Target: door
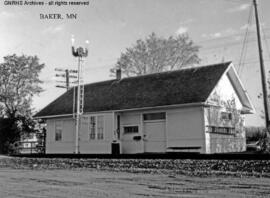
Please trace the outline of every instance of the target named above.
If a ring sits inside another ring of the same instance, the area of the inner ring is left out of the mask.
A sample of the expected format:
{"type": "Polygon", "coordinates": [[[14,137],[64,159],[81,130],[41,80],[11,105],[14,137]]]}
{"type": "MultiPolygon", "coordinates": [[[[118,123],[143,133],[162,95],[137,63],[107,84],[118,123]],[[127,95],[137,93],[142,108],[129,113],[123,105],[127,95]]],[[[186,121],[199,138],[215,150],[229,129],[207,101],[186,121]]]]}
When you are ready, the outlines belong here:
{"type": "Polygon", "coordinates": [[[156,153],[157,152],[165,152],[166,150],[166,144],[165,125],[165,120],[159,120],[157,121],[145,121],[144,124],[144,152],[156,153]]]}
{"type": "Polygon", "coordinates": [[[143,145],[142,136],[140,132],[139,134],[139,125],[130,125],[126,126],[123,126],[123,135],[121,136],[122,148],[122,153],[126,154],[129,153],[143,153],[143,145]]]}

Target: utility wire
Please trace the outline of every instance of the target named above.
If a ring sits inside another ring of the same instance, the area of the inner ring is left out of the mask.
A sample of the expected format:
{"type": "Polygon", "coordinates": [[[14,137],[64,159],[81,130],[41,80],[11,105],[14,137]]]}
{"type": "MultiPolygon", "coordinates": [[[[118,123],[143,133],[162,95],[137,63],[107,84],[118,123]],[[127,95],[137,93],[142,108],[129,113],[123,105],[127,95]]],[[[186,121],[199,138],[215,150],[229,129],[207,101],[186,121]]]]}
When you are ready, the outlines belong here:
{"type": "MultiPolygon", "coordinates": [[[[209,50],[208,49],[210,50],[218,48],[229,47],[227,46],[241,45],[242,43],[243,42],[235,41],[237,42],[232,42],[228,43],[228,42],[220,44],[207,47],[202,47],[200,48],[205,49],[209,50]]],[[[256,38],[252,38],[254,39],[248,39],[250,40],[246,43],[252,43],[257,41],[256,38]]],[[[270,39],[270,35],[268,35],[267,34],[266,39],[270,39]]]]}
{"type": "MultiPolygon", "coordinates": [[[[239,33],[230,34],[225,36],[213,38],[206,39],[202,40],[194,41],[195,44],[207,43],[213,41],[227,39],[233,38],[237,36],[243,36],[244,33],[242,32],[237,32],[239,33]]],[[[251,35],[252,33],[255,34],[256,34],[256,31],[250,31],[251,35]]],[[[266,31],[270,31],[270,28],[265,28],[266,31]]]]}
{"type": "Polygon", "coordinates": [[[241,53],[240,58],[238,69],[238,71],[237,71],[239,75],[240,77],[243,69],[243,65],[241,65],[243,61],[246,57],[247,51],[247,44],[248,40],[249,28],[251,26],[252,20],[251,20],[252,18],[253,8],[251,4],[248,18],[248,23],[247,23],[248,25],[246,29],[246,31],[244,39],[241,53]]]}
{"type": "MultiPolygon", "coordinates": [[[[268,53],[267,54],[270,59],[270,51],[267,38],[266,37],[265,29],[267,29],[262,26],[261,27],[263,35],[264,43],[265,43],[266,49],[268,53]]],[[[261,21],[264,21],[263,15],[261,14],[259,16],[261,19],[261,21]]],[[[260,8],[261,12],[259,13],[262,13],[262,6],[260,6],[260,8]]]]}
{"type": "Polygon", "coordinates": [[[225,2],[228,2],[236,4],[243,3],[247,0],[225,0],[225,2]]]}
{"type": "MultiPolygon", "coordinates": [[[[257,60],[253,60],[255,61],[251,61],[243,63],[241,64],[243,65],[253,64],[256,63],[261,63],[257,60]]],[[[265,62],[270,62],[270,60],[268,59],[266,60],[263,61],[265,62]]]]}
{"type": "Polygon", "coordinates": [[[266,35],[264,31],[264,28],[262,28],[263,36],[263,38],[265,42],[266,48],[268,53],[269,59],[270,57],[270,51],[268,41],[266,37],[266,35]]]}

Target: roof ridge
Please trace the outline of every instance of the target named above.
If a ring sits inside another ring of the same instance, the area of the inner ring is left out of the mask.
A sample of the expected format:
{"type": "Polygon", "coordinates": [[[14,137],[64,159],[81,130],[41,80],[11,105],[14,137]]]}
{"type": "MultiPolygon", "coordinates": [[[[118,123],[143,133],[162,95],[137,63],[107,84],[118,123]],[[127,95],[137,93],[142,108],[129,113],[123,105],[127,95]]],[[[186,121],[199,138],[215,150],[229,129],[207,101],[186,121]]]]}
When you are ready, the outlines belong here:
{"type": "MultiPolygon", "coordinates": [[[[154,76],[156,75],[169,73],[178,72],[185,70],[199,69],[203,68],[216,66],[219,65],[223,65],[228,64],[228,65],[232,63],[232,61],[226,61],[228,62],[216,63],[209,65],[205,65],[197,66],[193,67],[183,68],[176,70],[165,71],[153,73],[140,75],[136,76],[125,77],[120,79],[121,80],[113,79],[105,80],[103,81],[93,82],[85,84],[83,85],[86,86],[92,85],[105,83],[107,82],[120,81],[124,79],[139,78],[146,77],[144,76],[149,76],[153,75],[154,76]]],[[[77,87],[76,85],[75,87],[77,87]]]]}
{"type": "MultiPolygon", "coordinates": [[[[84,84],[84,86],[91,85],[100,84],[108,82],[118,81],[115,79],[110,79],[108,80],[107,80],[95,82],[88,83],[84,84]]],[[[75,87],[77,87],[76,85],[75,87]]]]}

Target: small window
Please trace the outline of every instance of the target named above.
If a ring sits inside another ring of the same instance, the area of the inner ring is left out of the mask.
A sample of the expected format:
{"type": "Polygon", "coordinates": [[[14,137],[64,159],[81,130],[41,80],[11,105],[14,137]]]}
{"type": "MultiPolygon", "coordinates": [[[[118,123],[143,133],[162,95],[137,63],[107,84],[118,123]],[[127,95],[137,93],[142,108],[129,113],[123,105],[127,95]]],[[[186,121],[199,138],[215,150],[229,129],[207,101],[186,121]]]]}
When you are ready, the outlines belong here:
{"type": "Polygon", "coordinates": [[[165,112],[160,112],[162,113],[152,113],[144,114],[143,117],[144,121],[157,120],[164,120],[166,119],[166,115],[165,112]]]}
{"type": "Polygon", "coordinates": [[[89,131],[90,131],[89,137],[91,141],[92,140],[95,139],[96,135],[96,117],[95,116],[91,116],[90,119],[89,131]]]}
{"type": "Polygon", "coordinates": [[[62,122],[61,121],[57,121],[56,123],[55,121],[55,141],[61,141],[62,139],[62,122]]]}
{"type": "Polygon", "coordinates": [[[139,131],[138,126],[125,126],[124,129],[124,133],[127,134],[134,133],[138,133],[139,131]]]}
{"type": "Polygon", "coordinates": [[[226,120],[232,120],[232,113],[226,112],[221,112],[221,119],[226,120]]]}
{"type": "Polygon", "coordinates": [[[90,116],[89,123],[89,138],[90,140],[94,140],[96,139],[100,140],[104,139],[104,116],[90,116]]]}
{"type": "Polygon", "coordinates": [[[104,139],[104,128],[103,130],[104,126],[103,128],[104,124],[104,120],[103,116],[98,116],[97,119],[97,139],[102,140],[100,139],[104,139]]]}
{"type": "Polygon", "coordinates": [[[228,134],[234,134],[235,132],[235,128],[225,127],[224,127],[208,126],[207,128],[207,132],[213,133],[228,134]]]}

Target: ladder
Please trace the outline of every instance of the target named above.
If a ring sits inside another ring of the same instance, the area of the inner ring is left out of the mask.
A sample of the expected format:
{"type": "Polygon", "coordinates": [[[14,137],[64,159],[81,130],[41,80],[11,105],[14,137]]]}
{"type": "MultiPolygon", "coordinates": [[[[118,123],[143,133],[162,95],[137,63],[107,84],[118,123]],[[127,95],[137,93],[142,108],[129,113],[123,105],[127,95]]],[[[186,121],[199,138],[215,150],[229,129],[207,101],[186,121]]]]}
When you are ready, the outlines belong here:
{"type": "Polygon", "coordinates": [[[84,60],[81,58],[79,58],[79,62],[78,75],[78,82],[79,96],[78,100],[79,104],[79,115],[82,115],[84,110],[84,84],[83,75],[83,71],[84,63],[83,65],[84,60]]]}
{"type": "MultiPolygon", "coordinates": [[[[80,118],[83,113],[84,107],[84,89],[83,72],[83,62],[82,57],[79,56],[78,59],[78,78],[77,95],[77,109],[74,108],[75,111],[76,109],[76,113],[74,113],[76,122],[76,132],[75,137],[76,135],[75,148],[75,152],[76,154],[80,153],[80,148],[79,144],[80,136],[79,132],[80,128],[80,118]]],[[[75,91],[74,92],[75,94],[75,91]]]]}
{"type": "Polygon", "coordinates": [[[80,57],[79,56],[79,61],[77,79],[78,77],[77,84],[77,90],[75,86],[73,90],[73,117],[75,120],[78,115],[82,115],[84,111],[84,84],[83,75],[83,71],[84,63],[83,65],[84,60],[80,57]],[[77,97],[77,102],[76,99],[76,95],[77,97]]]}

